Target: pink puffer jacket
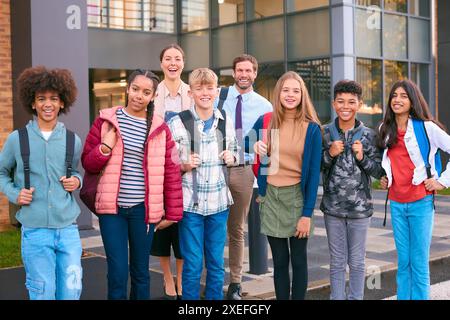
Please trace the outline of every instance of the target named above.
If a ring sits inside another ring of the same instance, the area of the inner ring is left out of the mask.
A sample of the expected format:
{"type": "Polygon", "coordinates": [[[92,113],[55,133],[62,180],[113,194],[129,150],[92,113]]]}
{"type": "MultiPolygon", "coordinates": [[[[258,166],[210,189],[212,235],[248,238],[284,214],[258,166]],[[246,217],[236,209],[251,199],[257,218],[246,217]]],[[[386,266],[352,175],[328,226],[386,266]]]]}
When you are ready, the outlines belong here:
{"type": "MultiPolygon", "coordinates": [[[[159,116],[154,115],[145,150],[144,167],[146,186],[146,196],[145,200],[146,212],[146,223],[158,223],[164,216],[166,220],[176,221],[181,220],[183,212],[183,204],[181,178],[178,154],[168,126],[164,122],[159,116]]],[[[97,188],[96,201],[96,214],[117,214],[118,210],[117,202],[123,157],[123,143],[116,114],[117,109],[122,107],[115,107],[108,109],[101,110],[100,115],[93,124],[86,139],[82,155],[82,166],[88,172],[101,175],[97,188]],[[109,124],[117,129],[118,140],[110,155],[106,156],[100,152],[101,139],[107,131],[109,124]]]]}

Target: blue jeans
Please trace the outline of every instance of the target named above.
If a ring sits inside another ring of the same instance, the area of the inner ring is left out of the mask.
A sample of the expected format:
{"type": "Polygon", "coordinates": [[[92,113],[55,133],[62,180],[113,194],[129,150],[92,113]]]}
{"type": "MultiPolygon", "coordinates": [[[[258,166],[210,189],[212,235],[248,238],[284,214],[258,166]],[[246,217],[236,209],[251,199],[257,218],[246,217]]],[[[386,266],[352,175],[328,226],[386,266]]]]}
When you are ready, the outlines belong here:
{"type": "Polygon", "coordinates": [[[30,300],[79,300],[82,288],[82,273],[81,260],[82,248],[77,225],[71,225],[67,227],[54,229],[46,228],[32,228],[22,227],[21,237],[22,237],[21,247],[22,259],[24,264],[26,275],[26,281],[25,285],[28,290],[30,300]]]}
{"type": "Polygon", "coordinates": [[[154,225],[150,224],[148,230],[145,221],[145,206],[143,202],[141,204],[128,208],[119,207],[118,214],[105,214],[99,215],[99,223],[103,242],[107,258],[108,274],[108,299],[113,300],[123,300],[127,299],[127,292],[128,274],[130,274],[131,280],[130,300],[146,300],[150,299],[150,287],[149,258],[154,229],[154,225]],[[130,266],[128,260],[128,251],[130,254],[130,266]]]}
{"type": "Polygon", "coordinates": [[[206,300],[223,300],[223,288],[225,271],[224,268],[224,250],[227,232],[227,221],[229,209],[222,212],[206,216],[194,213],[184,212],[182,220],[179,225],[180,245],[181,252],[184,259],[182,275],[182,283],[183,289],[182,300],[199,300],[200,296],[200,282],[203,266],[203,254],[205,257],[205,265],[207,270],[205,296],[206,300]]]}
{"type": "Polygon", "coordinates": [[[363,300],[364,295],[365,275],[365,260],[367,232],[370,224],[370,218],[352,219],[340,218],[325,214],[324,218],[330,254],[330,275],[331,291],[330,300],[363,300]],[[349,267],[349,278],[348,295],[346,292],[346,270],[347,264],[349,267]]]}
{"type": "Polygon", "coordinates": [[[399,300],[429,300],[430,287],[429,256],[434,218],[434,212],[432,196],[430,195],[422,199],[411,203],[399,203],[391,200],[390,204],[391,208],[391,215],[394,234],[394,238],[397,250],[398,258],[397,285],[397,296],[399,300]]]}

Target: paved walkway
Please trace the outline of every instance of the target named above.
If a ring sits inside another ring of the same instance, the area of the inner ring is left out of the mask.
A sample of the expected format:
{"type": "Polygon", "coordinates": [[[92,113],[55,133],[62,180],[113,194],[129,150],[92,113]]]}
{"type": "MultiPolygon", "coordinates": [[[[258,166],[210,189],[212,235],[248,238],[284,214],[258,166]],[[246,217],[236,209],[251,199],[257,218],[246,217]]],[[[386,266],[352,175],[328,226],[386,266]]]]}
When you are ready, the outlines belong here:
{"type": "MultiPolygon", "coordinates": [[[[389,212],[386,227],[382,227],[384,216],[384,204],[386,195],[385,191],[373,191],[375,211],[368,234],[366,260],[367,274],[375,274],[396,269],[396,252],[389,212]]],[[[322,212],[315,209],[315,223],[314,236],[309,240],[308,248],[309,290],[325,287],[329,285],[329,253],[322,212]]],[[[435,223],[431,248],[431,260],[437,260],[450,255],[450,197],[436,196],[436,208],[435,223]]],[[[245,299],[274,299],[272,259],[270,249],[268,251],[268,273],[260,275],[249,274],[248,235],[246,232],[246,246],[244,261],[244,270],[242,286],[245,299]]],[[[97,224],[94,222],[94,230],[81,231],[83,246],[90,253],[101,256],[105,255],[97,224]]],[[[150,257],[150,270],[161,273],[157,257],[150,257]]],[[[225,289],[227,288],[229,279],[229,269],[226,267],[225,289]]],[[[224,252],[227,267],[228,259],[228,246],[224,252]]],[[[316,204],[317,209],[321,200],[320,191],[316,204]]]]}

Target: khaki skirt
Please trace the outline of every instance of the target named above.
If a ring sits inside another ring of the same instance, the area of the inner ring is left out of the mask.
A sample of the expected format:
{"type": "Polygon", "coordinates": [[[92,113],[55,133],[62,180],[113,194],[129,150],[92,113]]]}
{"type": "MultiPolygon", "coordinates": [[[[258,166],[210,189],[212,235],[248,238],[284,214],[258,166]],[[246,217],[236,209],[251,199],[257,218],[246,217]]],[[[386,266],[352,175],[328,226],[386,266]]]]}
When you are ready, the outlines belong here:
{"type": "MultiPolygon", "coordinates": [[[[261,233],[270,236],[280,238],[288,238],[294,236],[296,231],[297,222],[301,218],[303,209],[303,198],[300,183],[292,186],[282,187],[278,187],[268,184],[267,185],[266,195],[263,197],[259,197],[260,207],[261,229],[261,233]]],[[[312,236],[313,228],[313,220],[311,216],[310,238],[312,236]]]]}

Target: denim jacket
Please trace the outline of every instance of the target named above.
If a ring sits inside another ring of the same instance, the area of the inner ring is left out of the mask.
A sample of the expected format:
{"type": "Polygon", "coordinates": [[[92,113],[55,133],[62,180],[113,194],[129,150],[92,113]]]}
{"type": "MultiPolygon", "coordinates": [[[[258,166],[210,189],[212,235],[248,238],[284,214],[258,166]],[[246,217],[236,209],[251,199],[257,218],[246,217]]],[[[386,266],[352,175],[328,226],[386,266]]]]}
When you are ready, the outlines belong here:
{"type": "MultiPolygon", "coordinates": [[[[35,188],[31,205],[22,206],[16,215],[17,220],[25,227],[40,228],[62,228],[74,223],[80,212],[80,209],[73,194],[65,191],[60,178],[66,175],[65,159],[66,141],[66,131],[63,123],[58,122],[47,142],[43,137],[36,121],[32,120],[27,125],[30,149],[30,177],[31,187],[35,188]]],[[[24,185],[24,177],[18,132],[14,131],[8,137],[0,154],[0,191],[6,195],[10,202],[17,204],[17,198],[24,185]],[[14,171],[14,175],[11,179],[11,171],[14,171]]],[[[77,169],[80,158],[82,145],[80,138],[75,134],[75,145],[72,175],[78,177],[81,183],[82,179],[77,169]]]]}

